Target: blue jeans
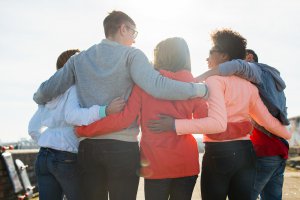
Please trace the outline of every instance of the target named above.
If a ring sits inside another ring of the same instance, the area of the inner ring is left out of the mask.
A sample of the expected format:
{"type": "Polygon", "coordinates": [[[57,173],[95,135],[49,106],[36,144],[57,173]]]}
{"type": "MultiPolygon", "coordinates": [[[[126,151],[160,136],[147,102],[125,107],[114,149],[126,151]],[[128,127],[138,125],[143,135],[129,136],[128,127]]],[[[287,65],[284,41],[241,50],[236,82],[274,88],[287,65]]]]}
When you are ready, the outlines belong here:
{"type": "Polygon", "coordinates": [[[191,176],[178,178],[158,179],[145,179],[145,186],[144,184],[145,192],[145,200],[191,200],[192,195],[196,182],[198,175],[194,176],[191,176]]]}
{"type": "Polygon", "coordinates": [[[107,200],[109,195],[109,200],[136,200],[139,181],[139,173],[140,159],[138,142],[128,142],[109,139],[85,139],[79,143],[78,161],[80,173],[80,180],[82,192],[81,200],[107,200]]]}
{"type": "Polygon", "coordinates": [[[271,156],[269,157],[258,157],[257,162],[256,176],[254,188],[254,194],[256,197],[260,194],[262,200],[281,200],[282,198],[282,190],[284,178],[284,173],[286,164],[286,160],[279,156],[271,156]]]}
{"type": "Polygon", "coordinates": [[[39,152],[37,158],[35,165],[35,169],[38,182],[39,196],[40,200],[63,200],[63,195],[64,193],[69,200],[75,200],[79,199],[79,180],[77,168],[77,154],[63,151],[56,150],[49,148],[44,148],[42,147],[39,152]]]}

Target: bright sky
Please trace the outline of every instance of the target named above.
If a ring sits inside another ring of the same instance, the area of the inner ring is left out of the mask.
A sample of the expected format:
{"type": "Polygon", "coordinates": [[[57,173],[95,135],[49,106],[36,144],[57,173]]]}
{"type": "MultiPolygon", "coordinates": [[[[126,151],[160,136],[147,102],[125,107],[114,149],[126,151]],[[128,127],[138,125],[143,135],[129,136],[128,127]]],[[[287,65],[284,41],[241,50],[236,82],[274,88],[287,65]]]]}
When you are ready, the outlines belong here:
{"type": "Polygon", "coordinates": [[[100,42],[104,37],[102,22],[106,15],[114,9],[124,11],[135,20],[139,34],[134,46],[144,51],[151,61],[152,57],[152,50],[158,42],[168,37],[178,36],[185,38],[189,45],[192,59],[193,74],[198,75],[207,69],[206,59],[211,44],[209,34],[217,28],[230,28],[239,32],[248,40],[248,48],[252,48],[257,52],[260,62],[268,64],[279,69],[287,84],[286,93],[289,117],[300,115],[300,108],[297,104],[300,98],[298,91],[300,87],[300,70],[295,61],[300,55],[300,22],[299,18],[300,6],[300,0],[254,0],[250,1],[232,0],[186,0],[182,1],[168,0],[78,0],[29,0],[25,1],[11,0],[0,0],[0,77],[0,89],[1,93],[0,104],[0,118],[1,126],[0,141],[16,141],[23,137],[28,137],[27,130],[28,122],[37,108],[36,104],[32,100],[33,94],[42,82],[50,77],[55,71],[55,65],[57,57],[62,51],[72,48],[86,49],[95,44],[100,42]]]}

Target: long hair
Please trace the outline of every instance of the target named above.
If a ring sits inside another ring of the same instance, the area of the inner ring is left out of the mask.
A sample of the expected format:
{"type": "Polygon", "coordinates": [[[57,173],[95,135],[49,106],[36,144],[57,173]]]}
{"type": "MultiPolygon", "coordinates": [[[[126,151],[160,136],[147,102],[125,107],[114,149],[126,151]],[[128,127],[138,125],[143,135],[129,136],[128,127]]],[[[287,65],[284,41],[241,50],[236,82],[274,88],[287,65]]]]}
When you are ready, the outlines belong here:
{"type": "Polygon", "coordinates": [[[171,38],[169,38],[158,43],[154,51],[154,67],[157,69],[163,69],[174,72],[181,70],[186,70],[191,71],[191,63],[190,54],[188,46],[186,42],[183,38],[175,37],[171,38]]]}

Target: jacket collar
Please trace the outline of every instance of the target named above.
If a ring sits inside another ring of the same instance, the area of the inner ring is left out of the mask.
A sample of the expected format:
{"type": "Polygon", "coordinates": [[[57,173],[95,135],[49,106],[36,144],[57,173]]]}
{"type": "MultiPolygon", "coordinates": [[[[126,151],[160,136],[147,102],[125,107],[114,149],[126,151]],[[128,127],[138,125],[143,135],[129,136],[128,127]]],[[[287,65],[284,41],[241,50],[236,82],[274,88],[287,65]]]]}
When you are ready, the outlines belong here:
{"type": "Polygon", "coordinates": [[[116,42],[108,39],[107,39],[103,39],[101,43],[109,45],[115,46],[122,45],[116,42]]]}

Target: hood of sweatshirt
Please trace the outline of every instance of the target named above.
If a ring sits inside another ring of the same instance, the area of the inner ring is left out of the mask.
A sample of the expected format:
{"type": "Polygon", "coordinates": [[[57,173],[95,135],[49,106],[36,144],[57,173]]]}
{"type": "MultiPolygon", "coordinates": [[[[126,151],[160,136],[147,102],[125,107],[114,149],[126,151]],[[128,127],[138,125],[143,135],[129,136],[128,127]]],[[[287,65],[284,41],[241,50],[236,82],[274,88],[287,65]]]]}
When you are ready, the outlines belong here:
{"type": "Polygon", "coordinates": [[[185,82],[195,82],[195,80],[191,72],[187,70],[183,70],[175,72],[168,71],[164,70],[159,70],[160,73],[164,76],[174,80],[185,82]]]}

